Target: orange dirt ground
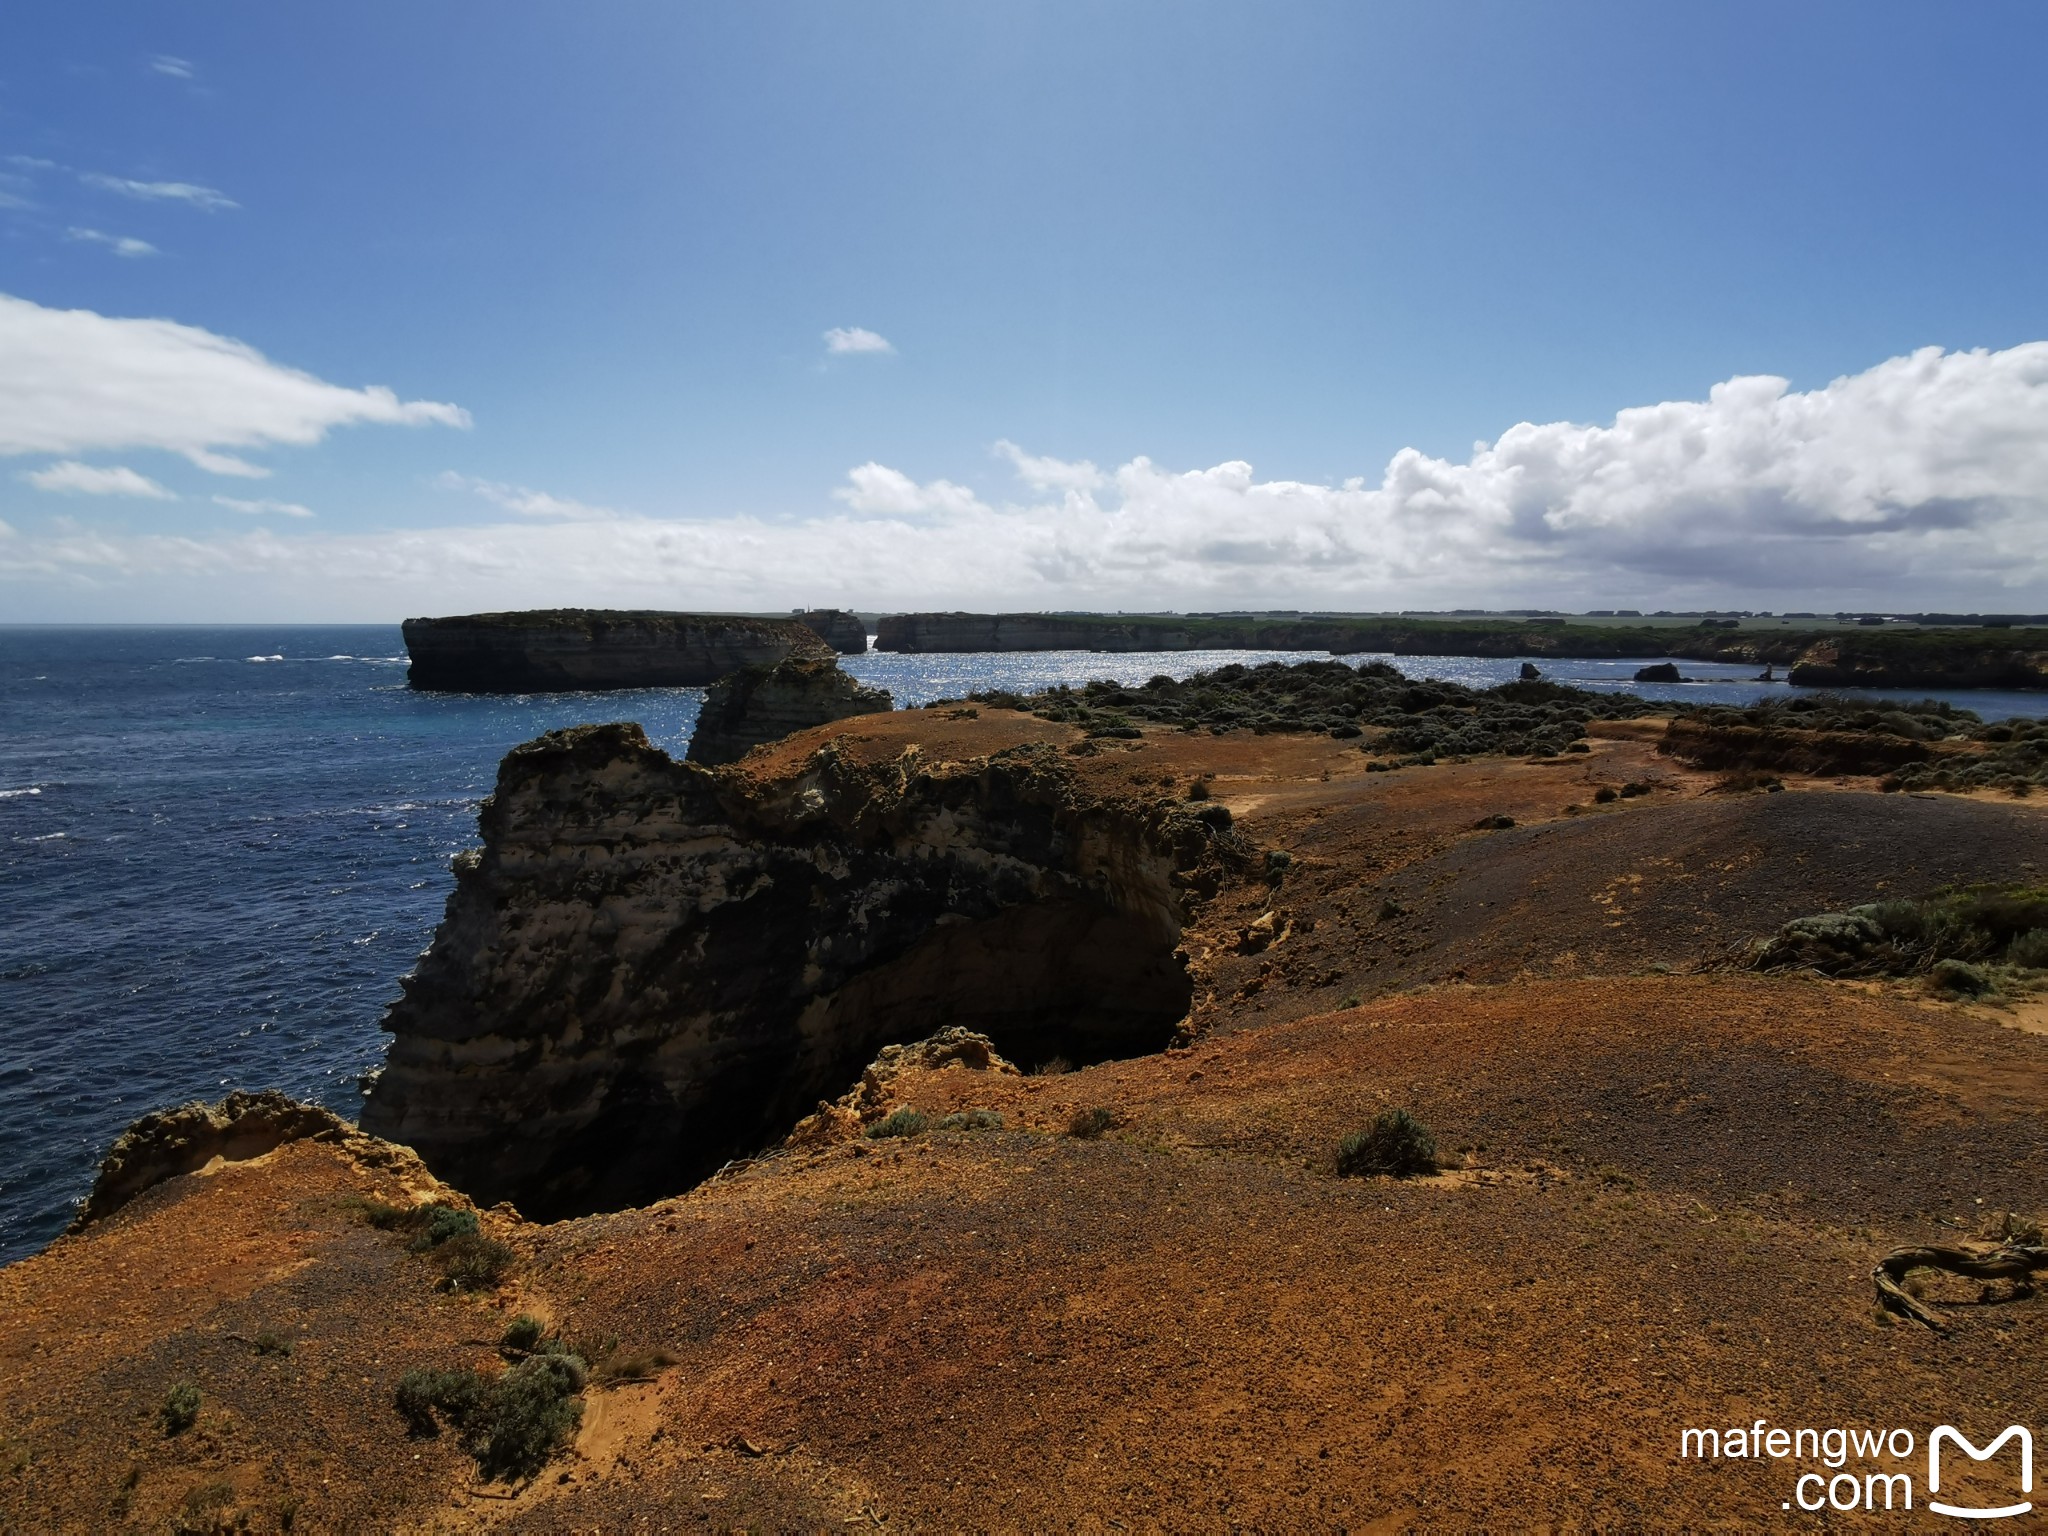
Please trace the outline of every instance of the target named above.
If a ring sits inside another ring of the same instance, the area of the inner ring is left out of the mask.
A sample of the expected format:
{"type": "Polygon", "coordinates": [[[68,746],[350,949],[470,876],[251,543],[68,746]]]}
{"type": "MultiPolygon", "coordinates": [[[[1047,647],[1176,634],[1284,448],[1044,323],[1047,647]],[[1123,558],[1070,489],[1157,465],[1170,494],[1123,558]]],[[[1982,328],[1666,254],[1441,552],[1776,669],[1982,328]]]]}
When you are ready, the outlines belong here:
{"type": "MultiPolygon", "coordinates": [[[[1780,1509],[1811,1462],[1680,1459],[1683,1427],[1961,1427],[1978,1439],[2038,1412],[2048,1309],[1954,1284],[1928,1294],[1955,1326],[1945,1338],[1878,1315],[1868,1271],[1890,1247],[1985,1234],[2004,1211],[2048,1212],[2048,1037],[1904,990],[1727,971],[1726,948],[1801,912],[1958,878],[2017,878],[2048,859],[2048,818],[2032,805],[1875,795],[1862,784],[1797,784],[1784,794],[1717,795],[1634,731],[1559,763],[1477,762],[1366,775],[1357,749],[1322,738],[1151,734],[1073,760],[1102,789],[1181,793],[1201,775],[1256,845],[1292,854],[1284,874],[1225,889],[1185,934],[1198,992],[1192,1046],[1052,1077],[948,1069],[899,1077],[892,1103],[999,1111],[1005,1128],[777,1152],[654,1207],[543,1226],[485,1213],[523,1262],[497,1296],[440,1295],[425,1262],[356,1218],[350,1196],[400,1194],[388,1175],[313,1142],[161,1185],[106,1222],[0,1273],[0,1529],[366,1531],[1744,1529],[1822,1519],[1780,1509]],[[391,1401],[409,1367],[492,1364],[506,1319],[525,1310],[590,1348],[664,1349],[678,1362],[649,1382],[589,1391],[577,1445],[526,1488],[482,1484],[451,1436],[411,1440],[391,1401]],[[1427,1122],[1463,1166],[1417,1181],[1335,1178],[1335,1142],[1394,1104],[1427,1122]],[[171,1383],[202,1387],[199,1423],[167,1439],[154,1417],[171,1383]],[[1112,1111],[1104,1136],[1067,1134],[1076,1109],[1112,1111]],[[1653,792],[1594,809],[1594,788],[1633,781],[1653,792]]],[[[758,754],[750,770],[778,774],[830,734],[866,753],[964,758],[1028,739],[1074,743],[1070,729],[991,709],[970,720],[930,710],[844,723],[758,754]]]]}

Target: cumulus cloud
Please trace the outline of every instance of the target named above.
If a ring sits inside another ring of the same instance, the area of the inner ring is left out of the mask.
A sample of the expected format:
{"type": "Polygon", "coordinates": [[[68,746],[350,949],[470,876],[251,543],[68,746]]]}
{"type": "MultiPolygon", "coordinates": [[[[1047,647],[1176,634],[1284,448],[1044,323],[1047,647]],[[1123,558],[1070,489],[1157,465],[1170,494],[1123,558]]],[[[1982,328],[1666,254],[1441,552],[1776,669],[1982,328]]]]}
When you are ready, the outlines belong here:
{"type": "Polygon", "coordinates": [[[159,449],[181,454],[208,472],[259,477],[267,471],[218,450],[317,443],[334,427],[358,423],[468,427],[471,418],[457,405],[403,400],[383,385],[351,389],[272,362],[246,344],[168,320],[113,318],[87,310],[57,310],[0,293],[0,456],[28,453],[72,454],[97,450],[159,449]]]}
{"type": "Polygon", "coordinates": [[[895,348],[887,339],[874,331],[858,327],[835,327],[825,331],[822,336],[829,354],[894,354],[895,348]]]}
{"type": "Polygon", "coordinates": [[[248,515],[278,515],[306,520],[315,516],[311,510],[300,504],[273,500],[243,500],[216,494],[211,498],[214,503],[228,510],[248,515]]]}
{"type": "Polygon", "coordinates": [[[209,212],[237,208],[241,206],[218,190],[207,186],[175,181],[144,181],[93,172],[82,172],[79,179],[86,185],[136,200],[156,202],[179,202],[209,212]]]}
{"type": "MultiPolygon", "coordinates": [[[[876,461],[851,469],[831,511],[803,520],[534,517],[482,525],[371,534],[114,535],[63,527],[0,540],[0,575],[53,590],[118,591],[123,583],[187,595],[195,617],[223,604],[333,618],[567,603],[773,609],[804,601],[893,608],[1630,606],[1921,607],[2037,610],[2048,606],[2048,342],[1997,352],[1919,351],[1805,392],[1769,376],[1731,379],[1698,400],[1627,409],[1607,424],[1518,424],[1459,461],[1404,449],[1376,476],[1329,484],[1262,478],[1244,461],[1181,470],[1138,456],[1091,482],[1079,466],[999,447],[1031,494],[999,504],[947,479],[922,480],[876,461]]],[[[456,479],[503,508],[543,493],[456,479]]]]}
{"type": "Polygon", "coordinates": [[[857,512],[874,516],[901,518],[919,518],[937,515],[988,511],[970,489],[942,479],[920,485],[900,471],[871,461],[848,472],[849,485],[835,490],[832,494],[857,512]]]}
{"type": "Polygon", "coordinates": [[[453,471],[443,471],[435,480],[442,489],[470,491],[497,506],[521,517],[560,521],[600,521],[613,520],[629,515],[613,509],[555,496],[545,491],[461,475],[453,471]]]}
{"type": "Polygon", "coordinates": [[[1072,462],[1029,454],[1013,442],[1003,438],[992,445],[992,452],[1011,463],[1019,479],[1033,488],[1080,492],[1099,489],[1107,479],[1094,463],[1085,460],[1072,462]]]}
{"type": "Polygon", "coordinates": [[[137,238],[110,235],[96,229],[73,226],[66,231],[66,238],[74,242],[91,243],[105,246],[119,256],[133,258],[158,254],[157,248],[148,242],[137,238]]]}
{"type": "Polygon", "coordinates": [[[135,497],[162,500],[176,500],[176,495],[166,487],[130,468],[118,466],[98,467],[67,459],[37,471],[25,472],[20,478],[39,489],[56,493],[135,497]]]}
{"type": "Polygon", "coordinates": [[[196,73],[195,68],[191,62],[175,56],[165,55],[157,55],[151,60],[150,67],[156,73],[180,79],[192,79],[196,73]]]}

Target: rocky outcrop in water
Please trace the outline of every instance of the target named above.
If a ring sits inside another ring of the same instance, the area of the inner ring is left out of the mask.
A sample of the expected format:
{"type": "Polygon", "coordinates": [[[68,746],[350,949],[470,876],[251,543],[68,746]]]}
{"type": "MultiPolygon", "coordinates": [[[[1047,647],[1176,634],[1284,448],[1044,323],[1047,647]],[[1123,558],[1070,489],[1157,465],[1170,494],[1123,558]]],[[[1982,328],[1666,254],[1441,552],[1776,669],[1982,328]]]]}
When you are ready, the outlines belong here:
{"type": "Polygon", "coordinates": [[[405,620],[402,630],[411,661],[408,677],[414,689],[470,692],[537,692],[708,685],[748,665],[772,665],[791,656],[831,657],[835,652],[810,628],[800,622],[651,611],[560,609],[405,620]]]}
{"type": "Polygon", "coordinates": [[[794,615],[796,621],[809,628],[842,655],[864,654],[868,648],[869,637],[865,622],[856,614],[840,609],[802,610],[794,615]]]}
{"type": "Polygon", "coordinates": [[[1243,850],[1236,837],[1164,799],[1100,799],[1081,789],[1067,758],[1046,743],[928,767],[915,749],[877,766],[830,742],[775,778],[675,761],[625,723],[557,731],[510,752],[480,816],[483,847],[460,858],[444,923],[389,1014],[390,1058],[364,1109],[364,1129],[417,1148],[433,1170],[485,1203],[507,1198],[537,1216],[638,1204],[679,1190],[728,1159],[780,1139],[806,1110],[843,1089],[886,1043],[919,1040],[950,1024],[978,1031],[1017,1061],[1098,1060],[1162,1047],[1186,1012],[1192,987],[1177,945],[1188,902],[1213,891],[1243,850]]]}
{"type": "Polygon", "coordinates": [[[735,762],[753,748],[805,729],[855,716],[889,711],[893,706],[888,690],[866,687],[840,670],[835,661],[804,657],[785,661],[773,667],[747,667],[719,681],[709,689],[687,752],[687,760],[709,765],[735,762]]]}
{"type": "Polygon", "coordinates": [[[1844,689],[1891,688],[2048,690],[2048,630],[2010,632],[1987,631],[1955,637],[1916,632],[1910,636],[1889,634],[1866,640],[1851,635],[1818,643],[1804,650],[1786,677],[1792,685],[1844,689]]]}

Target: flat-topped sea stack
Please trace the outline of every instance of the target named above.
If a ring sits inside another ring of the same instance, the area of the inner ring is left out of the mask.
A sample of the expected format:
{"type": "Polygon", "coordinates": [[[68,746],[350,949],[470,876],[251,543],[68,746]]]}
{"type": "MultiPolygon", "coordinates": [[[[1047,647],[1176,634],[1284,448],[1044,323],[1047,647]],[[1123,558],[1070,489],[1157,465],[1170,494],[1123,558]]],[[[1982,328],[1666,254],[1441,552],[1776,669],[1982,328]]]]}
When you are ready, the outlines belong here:
{"type": "Polygon", "coordinates": [[[842,655],[864,654],[868,648],[869,637],[865,622],[855,613],[838,609],[801,610],[793,615],[796,621],[809,628],[842,655]]]}
{"type": "Polygon", "coordinates": [[[405,620],[402,630],[411,661],[408,677],[413,688],[440,691],[515,693],[709,685],[747,665],[771,665],[793,656],[829,659],[836,653],[812,628],[798,621],[643,610],[553,609],[405,620]]]}
{"type": "Polygon", "coordinates": [[[807,657],[790,659],[772,667],[746,667],[711,686],[691,739],[686,760],[707,764],[735,762],[753,748],[808,728],[862,715],[888,712],[894,704],[888,690],[865,687],[828,660],[807,657]]]}

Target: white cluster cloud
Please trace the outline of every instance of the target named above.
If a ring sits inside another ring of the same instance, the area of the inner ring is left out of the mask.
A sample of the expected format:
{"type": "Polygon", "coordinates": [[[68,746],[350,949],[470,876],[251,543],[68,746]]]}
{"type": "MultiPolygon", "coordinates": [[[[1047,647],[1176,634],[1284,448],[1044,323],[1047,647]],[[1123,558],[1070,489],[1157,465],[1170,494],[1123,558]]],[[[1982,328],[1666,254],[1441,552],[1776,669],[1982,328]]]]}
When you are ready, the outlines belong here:
{"type": "Polygon", "coordinates": [[[269,471],[219,449],[313,444],[333,428],[354,423],[468,427],[471,418],[457,405],[401,399],[387,387],[347,388],[272,362],[241,342],[168,320],[115,318],[84,310],[57,310],[0,293],[0,456],[153,449],[175,452],[210,473],[260,478],[269,471]]]}
{"type": "Polygon", "coordinates": [[[95,172],[82,172],[79,179],[86,185],[136,200],[154,202],[179,202],[209,212],[236,208],[240,205],[218,190],[210,187],[180,181],[144,181],[95,172]]]}
{"type": "Polygon", "coordinates": [[[253,500],[239,499],[216,494],[210,499],[216,504],[228,510],[247,515],[257,516],[274,514],[293,518],[306,519],[314,517],[314,512],[300,504],[267,499],[253,500]]]}
{"type": "Polygon", "coordinates": [[[102,585],[127,580],[192,593],[241,593],[236,609],[366,616],[557,603],[771,609],[804,602],[887,607],[1219,607],[1668,606],[2048,608],[2048,342],[1994,352],[1922,350],[1804,393],[1770,376],[1729,379],[1702,399],[1624,410],[1608,425],[1521,423],[1459,462],[1404,449],[1373,483],[1262,480],[1243,461],[1179,471],[1137,456],[1110,472],[996,443],[1022,491],[1013,499],[871,462],[850,470],[832,511],[804,520],[634,517],[499,482],[443,477],[520,518],[483,526],[281,538],[262,530],[235,538],[115,537],[69,527],[0,539],[0,578],[102,585]]]}
{"type": "Polygon", "coordinates": [[[554,521],[600,521],[615,520],[628,515],[613,509],[558,497],[544,491],[462,475],[454,471],[443,471],[435,480],[441,489],[469,491],[503,509],[521,517],[554,521]]]}
{"type": "Polygon", "coordinates": [[[104,245],[121,257],[134,258],[158,254],[157,247],[146,241],[133,237],[113,236],[93,228],[73,226],[66,230],[66,237],[69,241],[104,245]]]}
{"type": "Polygon", "coordinates": [[[24,473],[20,478],[44,491],[68,494],[105,495],[163,500],[177,500],[176,494],[157,482],[126,466],[94,466],[73,460],[64,460],[39,470],[24,473]]]}
{"type": "Polygon", "coordinates": [[[858,327],[834,327],[822,333],[828,354],[892,354],[896,350],[887,339],[874,331],[858,327]]]}

